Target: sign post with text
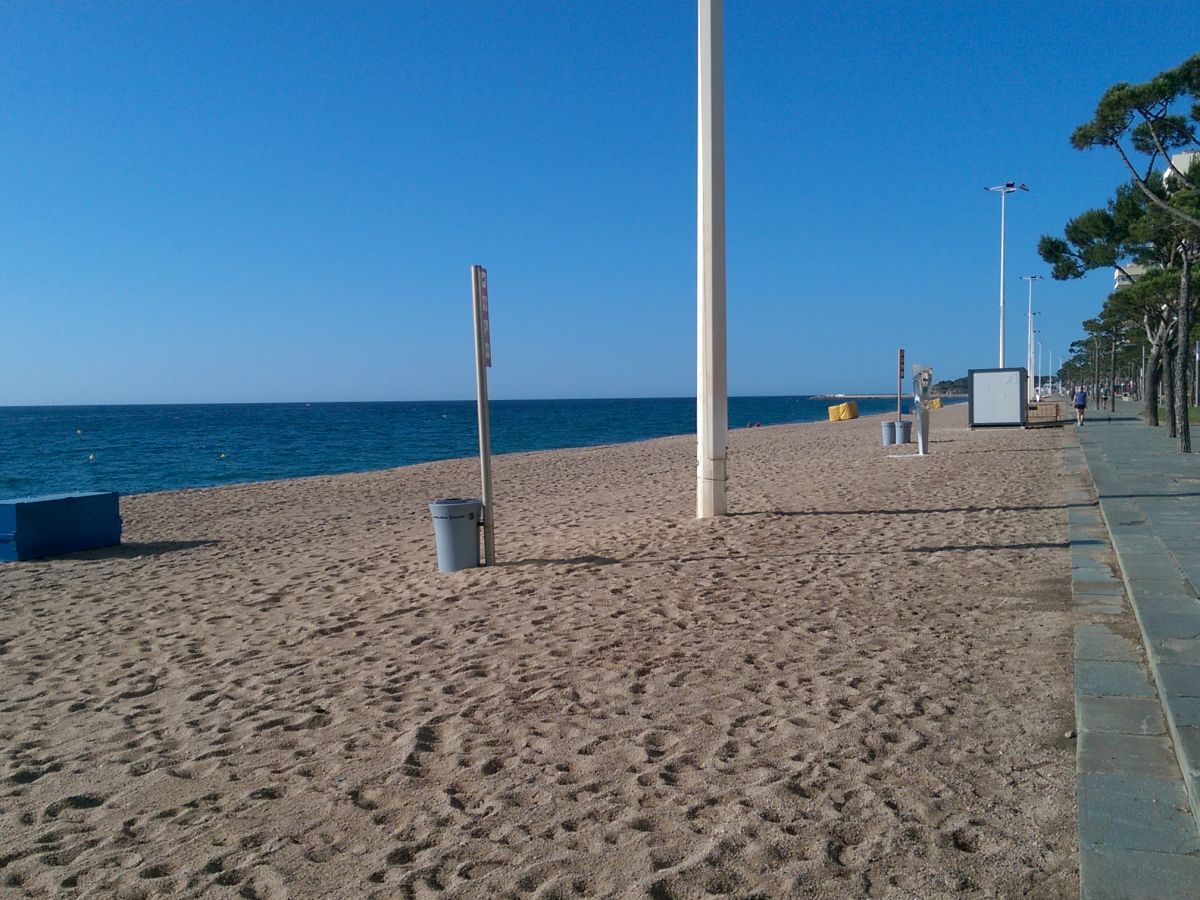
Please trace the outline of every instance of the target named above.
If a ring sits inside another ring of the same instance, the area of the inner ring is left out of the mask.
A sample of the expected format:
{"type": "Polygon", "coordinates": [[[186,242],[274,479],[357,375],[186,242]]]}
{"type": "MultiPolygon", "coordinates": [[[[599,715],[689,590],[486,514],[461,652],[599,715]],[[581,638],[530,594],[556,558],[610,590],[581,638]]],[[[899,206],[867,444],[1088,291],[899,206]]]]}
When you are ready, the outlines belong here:
{"type": "Polygon", "coordinates": [[[484,535],[483,565],[495,565],[494,532],[494,515],[490,461],[490,431],[486,369],[492,364],[488,302],[487,270],[475,264],[471,269],[475,335],[478,419],[483,509],[481,519],[484,535]]]}
{"type": "Polygon", "coordinates": [[[905,352],[903,348],[899,348],[898,353],[897,399],[897,421],[902,421],[902,397],[905,359],[905,352]]]}

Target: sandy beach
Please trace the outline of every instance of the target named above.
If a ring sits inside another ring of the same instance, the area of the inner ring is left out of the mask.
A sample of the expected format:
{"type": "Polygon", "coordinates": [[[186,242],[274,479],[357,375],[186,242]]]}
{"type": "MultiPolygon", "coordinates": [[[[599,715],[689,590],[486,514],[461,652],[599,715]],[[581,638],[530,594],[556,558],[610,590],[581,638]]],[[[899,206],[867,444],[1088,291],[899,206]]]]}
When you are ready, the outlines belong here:
{"type": "Polygon", "coordinates": [[[964,406],[934,412],[932,457],[891,459],[879,440],[879,419],[737,430],[730,437],[730,517],[694,520],[695,438],[496,457],[497,567],[439,575],[427,500],[478,493],[478,464],[470,459],[374,473],[123,497],[124,545],[65,558],[0,566],[0,892],[15,896],[222,897],[824,897],[1077,896],[1069,576],[1062,448],[1075,439],[1069,430],[967,430],[964,406]]]}

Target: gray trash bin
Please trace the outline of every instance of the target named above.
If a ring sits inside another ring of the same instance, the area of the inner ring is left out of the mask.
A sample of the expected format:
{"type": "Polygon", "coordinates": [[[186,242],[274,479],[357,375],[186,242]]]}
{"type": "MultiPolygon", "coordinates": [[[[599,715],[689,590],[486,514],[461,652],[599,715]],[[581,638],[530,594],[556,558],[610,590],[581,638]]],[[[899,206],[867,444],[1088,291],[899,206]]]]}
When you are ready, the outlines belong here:
{"type": "Polygon", "coordinates": [[[881,423],[881,437],[883,446],[887,446],[896,443],[896,434],[895,427],[896,423],[892,421],[885,421],[881,423]]]}
{"type": "Polygon", "coordinates": [[[895,422],[896,434],[896,438],[895,443],[900,444],[906,444],[911,442],[912,438],[912,422],[903,420],[895,422]]]}
{"type": "Polygon", "coordinates": [[[447,572],[480,566],[478,533],[482,504],[480,500],[472,498],[447,498],[429,502],[429,508],[433,518],[437,551],[439,571],[447,572]]]}

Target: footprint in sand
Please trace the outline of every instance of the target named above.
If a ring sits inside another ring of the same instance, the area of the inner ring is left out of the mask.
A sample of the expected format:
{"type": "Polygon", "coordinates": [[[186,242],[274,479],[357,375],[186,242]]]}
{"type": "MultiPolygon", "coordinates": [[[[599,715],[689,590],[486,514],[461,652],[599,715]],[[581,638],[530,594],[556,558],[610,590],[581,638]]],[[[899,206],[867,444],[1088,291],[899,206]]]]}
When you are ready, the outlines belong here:
{"type": "Polygon", "coordinates": [[[44,811],[43,815],[47,818],[55,818],[65,810],[87,810],[101,806],[107,798],[91,793],[86,793],[68,797],[50,804],[44,811]]]}

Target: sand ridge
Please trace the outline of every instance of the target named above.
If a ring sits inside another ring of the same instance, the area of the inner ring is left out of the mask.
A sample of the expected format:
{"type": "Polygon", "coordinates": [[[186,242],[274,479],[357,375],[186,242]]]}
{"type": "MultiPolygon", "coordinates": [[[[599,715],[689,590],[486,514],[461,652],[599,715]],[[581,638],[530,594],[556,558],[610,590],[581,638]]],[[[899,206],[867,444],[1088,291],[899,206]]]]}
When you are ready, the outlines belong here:
{"type": "Polygon", "coordinates": [[[1069,586],[1061,448],[1074,439],[1068,431],[967,430],[962,407],[935,412],[932,457],[888,460],[876,420],[737,430],[730,437],[730,517],[694,520],[694,438],[496,457],[498,567],[439,575],[426,500],[477,492],[478,466],[469,459],[380,472],[124,498],[125,546],[0,569],[0,889],[30,895],[345,897],[1076,896],[1071,699],[1069,586]]]}

